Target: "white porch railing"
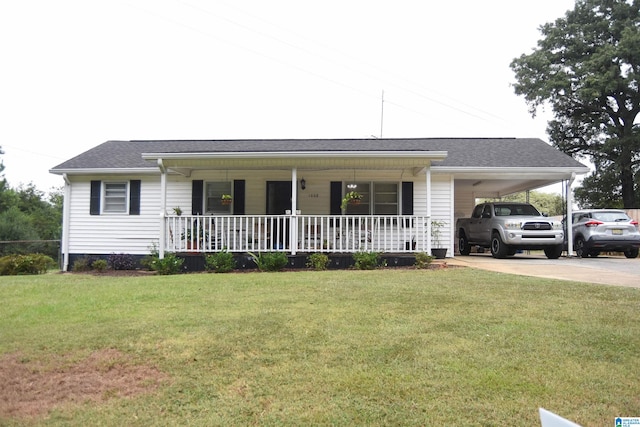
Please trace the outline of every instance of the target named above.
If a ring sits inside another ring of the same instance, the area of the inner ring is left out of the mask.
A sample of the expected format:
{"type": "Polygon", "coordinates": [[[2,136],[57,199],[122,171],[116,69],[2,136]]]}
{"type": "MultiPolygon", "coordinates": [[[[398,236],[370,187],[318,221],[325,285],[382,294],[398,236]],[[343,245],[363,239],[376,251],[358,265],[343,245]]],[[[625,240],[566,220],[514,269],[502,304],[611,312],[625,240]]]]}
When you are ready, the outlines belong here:
{"type": "Polygon", "coordinates": [[[200,216],[186,215],[178,216],[172,215],[166,217],[165,252],[217,252],[225,249],[231,252],[264,252],[281,251],[293,253],[304,252],[350,253],[361,251],[368,251],[398,253],[426,252],[428,237],[427,228],[428,216],[376,216],[326,215],[293,215],[200,216]]]}

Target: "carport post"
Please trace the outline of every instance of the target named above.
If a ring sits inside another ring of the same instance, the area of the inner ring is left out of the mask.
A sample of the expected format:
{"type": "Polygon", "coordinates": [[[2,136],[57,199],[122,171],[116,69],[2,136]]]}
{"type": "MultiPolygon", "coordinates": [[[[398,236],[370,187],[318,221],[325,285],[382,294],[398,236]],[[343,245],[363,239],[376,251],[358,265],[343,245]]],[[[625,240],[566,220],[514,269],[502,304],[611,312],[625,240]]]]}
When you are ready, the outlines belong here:
{"type": "Polygon", "coordinates": [[[567,210],[566,229],[565,231],[567,240],[567,256],[570,257],[574,256],[573,245],[572,220],[572,212],[573,196],[572,192],[571,187],[576,177],[576,173],[572,173],[571,177],[568,181],[566,189],[567,210]]]}

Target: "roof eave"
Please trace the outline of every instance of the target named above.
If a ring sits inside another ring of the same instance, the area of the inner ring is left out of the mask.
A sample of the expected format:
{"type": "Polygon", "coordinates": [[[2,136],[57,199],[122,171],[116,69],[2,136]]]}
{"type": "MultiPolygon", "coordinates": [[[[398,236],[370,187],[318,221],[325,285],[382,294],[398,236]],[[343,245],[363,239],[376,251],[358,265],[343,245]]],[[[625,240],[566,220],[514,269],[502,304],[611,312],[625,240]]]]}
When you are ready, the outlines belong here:
{"type": "Polygon", "coordinates": [[[58,175],[88,175],[111,174],[158,174],[158,168],[154,167],[146,167],[144,168],[77,168],[55,169],[50,169],[49,172],[58,175]]]}
{"type": "Polygon", "coordinates": [[[432,166],[433,172],[454,173],[502,173],[509,172],[527,174],[536,174],[536,175],[548,173],[565,173],[569,174],[574,173],[578,175],[585,174],[591,171],[588,167],[566,167],[562,166],[552,167],[476,167],[454,166],[432,166]]]}

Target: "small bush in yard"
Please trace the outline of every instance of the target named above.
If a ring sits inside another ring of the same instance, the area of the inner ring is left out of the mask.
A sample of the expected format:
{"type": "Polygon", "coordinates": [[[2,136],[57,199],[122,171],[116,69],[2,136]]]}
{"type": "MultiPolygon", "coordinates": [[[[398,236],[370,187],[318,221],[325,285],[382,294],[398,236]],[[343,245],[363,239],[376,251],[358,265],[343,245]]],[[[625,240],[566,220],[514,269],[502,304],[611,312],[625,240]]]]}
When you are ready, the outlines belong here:
{"type": "Polygon", "coordinates": [[[353,254],[354,264],[354,268],[361,270],[371,270],[377,268],[379,265],[380,254],[376,252],[357,252],[353,254]]]}
{"type": "Polygon", "coordinates": [[[108,265],[114,270],[133,270],[135,267],[135,263],[134,259],[132,255],[123,253],[119,254],[114,254],[109,255],[108,261],[108,265]]]}
{"type": "Polygon", "coordinates": [[[0,258],[0,275],[11,275],[34,274],[40,274],[44,273],[49,269],[55,267],[55,262],[51,257],[41,254],[35,254],[19,255],[15,254],[0,258]]]}
{"type": "Polygon", "coordinates": [[[416,256],[415,267],[419,269],[427,269],[432,262],[434,258],[435,257],[431,256],[424,252],[420,253],[417,253],[416,256]]]}
{"type": "Polygon", "coordinates": [[[235,268],[236,264],[233,254],[225,250],[209,255],[205,259],[205,266],[208,271],[213,271],[216,273],[224,273],[232,271],[235,268]]]}
{"type": "Polygon", "coordinates": [[[260,271],[267,271],[272,272],[279,271],[283,270],[288,263],[288,258],[286,254],[282,252],[269,252],[265,253],[261,253],[257,254],[249,253],[255,263],[260,271]]]}
{"type": "Polygon", "coordinates": [[[309,256],[306,264],[308,268],[312,268],[317,271],[326,270],[328,266],[329,262],[329,258],[326,254],[318,253],[314,253],[309,256]]]}
{"type": "Polygon", "coordinates": [[[171,275],[180,273],[181,269],[184,259],[178,258],[175,254],[171,253],[166,253],[163,259],[160,259],[157,255],[150,257],[147,263],[150,269],[156,272],[161,275],[171,275]]]}
{"type": "Polygon", "coordinates": [[[102,259],[97,259],[91,264],[91,268],[96,271],[100,273],[101,273],[107,270],[108,266],[108,264],[106,260],[102,259]]]}

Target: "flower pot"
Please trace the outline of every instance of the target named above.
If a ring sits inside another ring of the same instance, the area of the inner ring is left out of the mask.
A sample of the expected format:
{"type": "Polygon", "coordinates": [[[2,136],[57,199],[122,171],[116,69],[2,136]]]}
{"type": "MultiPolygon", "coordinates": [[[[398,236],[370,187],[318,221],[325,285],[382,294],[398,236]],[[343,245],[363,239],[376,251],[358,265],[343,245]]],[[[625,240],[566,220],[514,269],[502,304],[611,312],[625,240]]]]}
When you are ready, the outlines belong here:
{"type": "Polygon", "coordinates": [[[443,259],[446,257],[447,249],[448,248],[432,248],[431,250],[432,256],[433,256],[437,259],[443,259]]]}
{"type": "Polygon", "coordinates": [[[223,206],[227,206],[232,204],[232,199],[223,199],[222,198],[221,203],[223,206]]]}
{"type": "Polygon", "coordinates": [[[360,199],[350,199],[348,203],[351,205],[360,205],[361,201],[360,199]]]}

